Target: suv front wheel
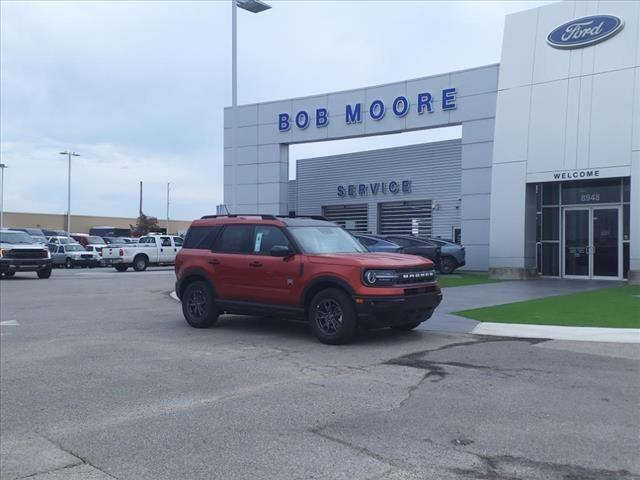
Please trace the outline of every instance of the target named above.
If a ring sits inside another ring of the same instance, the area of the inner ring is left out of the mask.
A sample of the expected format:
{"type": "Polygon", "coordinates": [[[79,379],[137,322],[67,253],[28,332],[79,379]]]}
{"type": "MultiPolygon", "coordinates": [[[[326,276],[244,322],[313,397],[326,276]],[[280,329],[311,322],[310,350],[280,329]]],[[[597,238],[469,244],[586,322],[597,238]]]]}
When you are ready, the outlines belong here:
{"type": "Polygon", "coordinates": [[[196,281],[189,284],[186,288],[182,296],[182,306],[183,314],[188,324],[195,328],[208,328],[215,324],[219,316],[219,312],[215,302],[212,290],[206,282],[202,281],[196,281]]]}
{"type": "Polygon", "coordinates": [[[308,317],[313,332],[318,339],[323,343],[336,345],[350,342],[355,336],[357,329],[357,319],[355,310],[352,299],[344,292],[339,289],[330,288],[322,291],[315,295],[309,306],[308,317]]]}

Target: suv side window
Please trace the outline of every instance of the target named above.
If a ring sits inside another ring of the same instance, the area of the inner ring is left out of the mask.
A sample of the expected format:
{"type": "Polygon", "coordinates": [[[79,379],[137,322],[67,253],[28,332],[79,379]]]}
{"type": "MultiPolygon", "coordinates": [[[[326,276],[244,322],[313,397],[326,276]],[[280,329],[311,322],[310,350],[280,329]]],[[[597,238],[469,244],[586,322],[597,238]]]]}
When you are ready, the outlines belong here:
{"type": "MultiPolygon", "coordinates": [[[[182,247],[185,249],[205,249],[209,250],[213,248],[213,244],[220,230],[220,226],[193,226],[195,227],[190,227],[186,234],[182,247]]],[[[177,241],[175,245],[178,245],[177,241]]]]}
{"type": "Polygon", "coordinates": [[[356,237],[359,242],[366,246],[371,246],[377,243],[376,242],[376,241],[372,239],[365,237],[356,237]]]}
{"type": "Polygon", "coordinates": [[[180,247],[183,246],[183,239],[180,237],[173,237],[174,243],[174,244],[176,247],[180,247]]]}
{"type": "Polygon", "coordinates": [[[161,246],[164,247],[171,247],[171,238],[169,237],[161,237],[161,246]]]}
{"type": "Polygon", "coordinates": [[[214,251],[222,253],[250,253],[252,249],[251,241],[252,239],[253,225],[227,225],[222,232],[215,245],[214,251]]]}
{"type": "Polygon", "coordinates": [[[269,255],[272,247],[277,245],[282,246],[287,246],[291,248],[290,242],[280,228],[273,226],[256,226],[252,244],[253,247],[252,251],[254,254],[269,255]]]}

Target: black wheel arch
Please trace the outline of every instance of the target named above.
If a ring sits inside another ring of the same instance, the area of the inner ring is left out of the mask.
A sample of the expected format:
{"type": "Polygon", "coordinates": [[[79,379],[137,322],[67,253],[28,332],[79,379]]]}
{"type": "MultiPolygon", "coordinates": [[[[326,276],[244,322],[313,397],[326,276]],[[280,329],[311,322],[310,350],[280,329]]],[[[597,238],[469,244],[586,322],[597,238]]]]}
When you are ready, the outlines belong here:
{"type": "Polygon", "coordinates": [[[313,279],[309,284],[307,284],[302,293],[302,302],[301,302],[305,312],[305,316],[307,316],[309,304],[316,294],[323,290],[330,288],[336,288],[342,290],[351,298],[355,296],[355,292],[348,282],[338,277],[330,276],[322,276],[313,279]]]}
{"type": "Polygon", "coordinates": [[[204,270],[196,267],[193,267],[186,271],[176,283],[176,294],[180,300],[184,292],[188,285],[196,281],[203,281],[207,283],[210,287],[215,296],[216,289],[214,284],[204,270]]]}

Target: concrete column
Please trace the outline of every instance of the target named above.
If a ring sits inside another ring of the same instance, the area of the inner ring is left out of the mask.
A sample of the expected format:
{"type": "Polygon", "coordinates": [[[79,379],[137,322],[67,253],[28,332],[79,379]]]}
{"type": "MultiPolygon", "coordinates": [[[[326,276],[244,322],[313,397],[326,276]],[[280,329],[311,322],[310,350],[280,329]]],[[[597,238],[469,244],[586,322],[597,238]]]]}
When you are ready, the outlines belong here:
{"type": "Polygon", "coordinates": [[[640,151],[634,151],[632,154],[632,162],[630,206],[630,263],[629,267],[628,280],[630,284],[640,284],[640,151]]]}

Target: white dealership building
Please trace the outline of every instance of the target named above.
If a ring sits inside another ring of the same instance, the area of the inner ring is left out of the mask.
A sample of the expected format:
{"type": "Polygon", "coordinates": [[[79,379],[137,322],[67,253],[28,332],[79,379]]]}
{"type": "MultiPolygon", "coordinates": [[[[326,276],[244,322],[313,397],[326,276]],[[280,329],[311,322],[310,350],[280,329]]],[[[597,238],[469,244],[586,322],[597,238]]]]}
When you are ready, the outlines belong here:
{"type": "Polygon", "coordinates": [[[224,202],[230,213],[324,214],[350,229],[375,233],[401,233],[460,238],[467,251],[467,269],[488,270],[498,278],[525,278],[538,275],[573,278],[640,279],[640,2],[610,1],[565,1],[507,16],[500,64],[350,90],[225,109],[224,202]],[[289,145],[361,137],[436,128],[460,125],[460,139],[303,160],[298,163],[297,180],[289,182],[289,145]]]}

